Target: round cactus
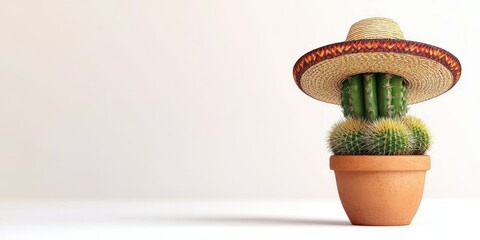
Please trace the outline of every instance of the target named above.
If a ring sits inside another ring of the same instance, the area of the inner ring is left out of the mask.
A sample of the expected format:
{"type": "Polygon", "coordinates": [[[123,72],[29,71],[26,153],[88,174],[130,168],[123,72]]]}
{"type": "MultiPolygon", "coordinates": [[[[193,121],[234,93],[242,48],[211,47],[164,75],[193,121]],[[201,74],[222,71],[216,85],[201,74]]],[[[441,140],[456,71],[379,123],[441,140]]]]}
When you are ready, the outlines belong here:
{"type": "Polygon", "coordinates": [[[421,119],[412,116],[408,116],[404,118],[404,121],[405,125],[409,128],[412,134],[413,138],[413,142],[411,150],[411,154],[418,155],[423,154],[429,149],[431,142],[431,134],[429,130],[426,125],[425,125],[421,119]]]}
{"type": "Polygon", "coordinates": [[[382,118],[369,125],[365,138],[367,153],[373,155],[405,155],[410,153],[412,144],[412,135],[410,131],[406,125],[400,119],[386,118],[382,118]]]}
{"type": "Polygon", "coordinates": [[[367,126],[366,122],[360,118],[348,118],[335,124],[330,131],[328,139],[329,147],[332,152],[336,155],[358,155],[365,154],[365,134],[367,126]]]}

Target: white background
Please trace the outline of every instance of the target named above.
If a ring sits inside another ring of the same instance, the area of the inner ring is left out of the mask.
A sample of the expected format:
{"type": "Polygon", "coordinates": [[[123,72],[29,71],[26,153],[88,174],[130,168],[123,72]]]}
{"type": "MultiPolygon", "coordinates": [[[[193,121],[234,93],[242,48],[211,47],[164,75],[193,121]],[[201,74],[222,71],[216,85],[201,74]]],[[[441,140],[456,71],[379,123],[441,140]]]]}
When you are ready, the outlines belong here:
{"type": "Polygon", "coordinates": [[[479,63],[480,13],[472,1],[167,1],[0,1],[0,200],[83,199],[316,199],[337,197],[333,173],[328,168],[328,153],[325,140],[329,127],[341,118],[340,107],[319,102],[303,94],[294,83],[292,75],[293,64],[304,53],[320,46],[344,40],[350,25],[361,19],[376,16],[389,17],[398,22],[407,39],[428,43],[448,50],[460,59],[463,69],[461,80],[452,90],[435,99],[411,106],[411,113],[421,118],[430,126],[435,138],[431,151],[432,169],[428,172],[425,193],[426,197],[467,197],[480,196],[480,166],[478,114],[480,82],[478,78],[479,63]]]}

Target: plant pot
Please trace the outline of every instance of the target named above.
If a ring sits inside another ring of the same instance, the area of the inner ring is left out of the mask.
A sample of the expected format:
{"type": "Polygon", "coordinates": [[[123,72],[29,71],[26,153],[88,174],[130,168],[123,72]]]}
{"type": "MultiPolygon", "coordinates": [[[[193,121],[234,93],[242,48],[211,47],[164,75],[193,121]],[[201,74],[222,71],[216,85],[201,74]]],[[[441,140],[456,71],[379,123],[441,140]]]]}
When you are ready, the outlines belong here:
{"type": "Polygon", "coordinates": [[[430,170],[430,157],[427,155],[402,155],[384,156],[362,155],[334,155],[330,157],[330,169],[334,170],[336,179],[339,196],[345,211],[352,224],[357,225],[391,226],[402,225],[409,225],[417,211],[422,197],[424,186],[426,170],[430,170]]]}

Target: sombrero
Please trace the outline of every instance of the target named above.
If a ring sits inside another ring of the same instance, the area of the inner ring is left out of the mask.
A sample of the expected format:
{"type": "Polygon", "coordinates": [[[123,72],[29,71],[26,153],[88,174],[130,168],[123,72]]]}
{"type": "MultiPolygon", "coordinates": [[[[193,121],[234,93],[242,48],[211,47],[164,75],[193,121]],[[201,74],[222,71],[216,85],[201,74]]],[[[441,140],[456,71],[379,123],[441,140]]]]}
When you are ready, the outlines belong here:
{"type": "Polygon", "coordinates": [[[350,76],[362,73],[387,73],[400,76],[407,81],[409,93],[409,104],[421,102],[438,96],[452,88],[459,80],[461,73],[461,66],[459,60],[453,55],[444,49],[423,43],[405,40],[402,32],[397,23],[390,19],[384,18],[367,18],[352,25],[348,33],[346,41],[332,44],[315,49],[305,54],[295,63],[293,73],[296,84],[306,94],[318,100],[335,104],[340,104],[341,88],[341,82],[350,76]]]}

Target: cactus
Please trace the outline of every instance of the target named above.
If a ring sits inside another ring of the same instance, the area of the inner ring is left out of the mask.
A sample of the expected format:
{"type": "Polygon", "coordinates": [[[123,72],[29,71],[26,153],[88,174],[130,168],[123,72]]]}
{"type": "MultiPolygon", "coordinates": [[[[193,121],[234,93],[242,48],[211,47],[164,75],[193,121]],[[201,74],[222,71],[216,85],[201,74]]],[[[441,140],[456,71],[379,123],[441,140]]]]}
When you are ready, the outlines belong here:
{"type": "Polygon", "coordinates": [[[387,73],[366,73],[348,77],[342,84],[341,105],[346,119],[335,124],[330,131],[328,139],[330,150],[336,155],[357,155],[361,154],[382,155],[389,155],[424,154],[428,149],[431,143],[431,135],[428,129],[420,119],[409,116],[405,117],[408,107],[408,84],[403,78],[387,73]]]}
{"type": "Polygon", "coordinates": [[[375,120],[379,117],[401,117],[406,114],[408,103],[408,89],[406,81],[401,77],[390,74],[380,74],[369,73],[365,74],[360,74],[352,76],[343,81],[342,86],[341,106],[342,106],[345,117],[362,117],[369,120],[375,120]]]}
{"type": "Polygon", "coordinates": [[[409,97],[408,90],[408,85],[404,80],[404,83],[402,89],[402,98],[403,112],[400,114],[404,117],[408,110],[408,95],[409,97]]]}
{"type": "Polygon", "coordinates": [[[354,117],[361,117],[364,115],[363,92],[362,80],[361,75],[356,75],[348,78],[343,82],[342,87],[342,104],[344,112],[345,117],[351,116],[354,117]]]}
{"type": "Polygon", "coordinates": [[[363,76],[364,98],[365,112],[364,114],[367,119],[376,120],[378,117],[377,91],[376,81],[376,77],[375,74],[364,74],[363,76]]]}
{"type": "Polygon", "coordinates": [[[328,141],[330,150],[336,155],[358,155],[365,154],[365,138],[366,122],[360,118],[348,118],[335,124],[332,128],[329,133],[328,141]]]}
{"type": "Polygon", "coordinates": [[[405,155],[410,153],[412,144],[412,135],[409,130],[407,126],[399,119],[389,118],[380,118],[380,119],[372,123],[368,128],[365,135],[365,141],[366,145],[367,153],[373,155],[405,155]]]}
{"type": "Polygon", "coordinates": [[[400,117],[405,115],[407,109],[408,101],[408,89],[405,81],[401,77],[390,74],[378,74],[377,88],[378,94],[379,116],[382,117],[400,117]]]}
{"type": "Polygon", "coordinates": [[[429,149],[431,142],[431,134],[429,130],[423,122],[423,121],[418,118],[412,116],[408,116],[403,119],[405,124],[410,130],[412,134],[413,138],[413,143],[410,154],[413,154],[418,155],[423,154],[429,149]]]}

